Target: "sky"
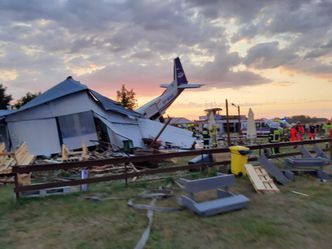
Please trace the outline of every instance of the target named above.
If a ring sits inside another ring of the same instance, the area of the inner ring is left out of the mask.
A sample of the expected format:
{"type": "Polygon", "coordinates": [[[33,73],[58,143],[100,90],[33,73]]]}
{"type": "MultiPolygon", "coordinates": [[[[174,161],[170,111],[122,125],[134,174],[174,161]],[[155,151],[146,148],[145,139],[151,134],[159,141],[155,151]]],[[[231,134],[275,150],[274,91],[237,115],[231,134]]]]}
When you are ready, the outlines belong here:
{"type": "MultiPolygon", "coordinates": [[[[27,1],[9,0],[0,0],[0,82],[7,87],[7,91],[16,99],[22,97],[27,92],[42,92],[62,81],[70,75],[89,87],[113,99],[122,84],[136,92],[139,106],[162,93],[160,84],[172,82],[173,59],[180,56],[188,81],[205,84],[201,89],[185,90],[167,112],[171,116],[182,116],[193,119],[204,114],[204,109],[214,107],[224,108],[221,114],[225,113],[225,99],[240,106],[242,114],[247,114],[250,106],[253,110],[256,118],[267,117],[282,117],[302,114],[311,116],[332,118],[332,0],[268,0],[178,0],[162,1],[142,0],[138,1],[112,0],[31,0],[27,1]]],[[[237,108],[230,106],[230,114],[237,114],[237,108]]]]}

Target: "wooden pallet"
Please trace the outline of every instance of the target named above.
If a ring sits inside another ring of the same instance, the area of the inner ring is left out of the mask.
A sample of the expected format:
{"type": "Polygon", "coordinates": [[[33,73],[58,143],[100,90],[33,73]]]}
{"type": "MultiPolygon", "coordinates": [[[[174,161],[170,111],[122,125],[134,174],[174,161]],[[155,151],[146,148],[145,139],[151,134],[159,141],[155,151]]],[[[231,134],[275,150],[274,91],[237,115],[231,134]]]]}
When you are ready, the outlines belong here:
{"type": "Polygon", "coordinates": [[[256,192],[261,193],[271,193],[280,192],[279,190],[273,181],[265,170],[265,169],[260,166],[254,166],[250,164],[246,164],[245,167],[250,180],[256,191],[256,192]]]}

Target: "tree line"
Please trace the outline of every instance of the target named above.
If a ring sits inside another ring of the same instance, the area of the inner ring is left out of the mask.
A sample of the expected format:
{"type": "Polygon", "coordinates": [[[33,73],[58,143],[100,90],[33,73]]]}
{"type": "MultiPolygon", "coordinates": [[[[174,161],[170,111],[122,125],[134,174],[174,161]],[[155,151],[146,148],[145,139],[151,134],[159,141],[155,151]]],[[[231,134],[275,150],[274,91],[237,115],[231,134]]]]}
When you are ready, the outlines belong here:
{"type": "Polygon", "coordinates": [[[34,93],[29,92],[19,99],[12,105],[11,106],[11,102],[13,99],[11,94],[6,93],[7,88],[2,84],[0,84],[0,110],[11,109],[18,109],[25,104],[41,94],[40,92],[34,93]]]}
{"type": "Polygon", "coordinates": [[[297,115],[290,117],[288,117],[284,118],[286,119],[288,123],[294,123],[299,122],[303,124],[318,123],[324,123],[328,121],[328,119],[326,118],[312,117],[305,115],[297,115]]]}

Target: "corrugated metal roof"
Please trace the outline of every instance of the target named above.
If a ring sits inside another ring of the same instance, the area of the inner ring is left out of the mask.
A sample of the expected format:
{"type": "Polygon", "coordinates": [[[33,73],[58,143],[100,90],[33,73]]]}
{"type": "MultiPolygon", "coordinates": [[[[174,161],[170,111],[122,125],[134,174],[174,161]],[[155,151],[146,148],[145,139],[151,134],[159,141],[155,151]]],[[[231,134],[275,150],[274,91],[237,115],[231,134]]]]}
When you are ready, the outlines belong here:
{"type": "MultiPolygon", "coordinates": [[[[19,112],[36,107],[37,106],[47,103],[59,98],[75,93],[82,91],[87,91],[91,92],[100,103],[102,107],[107,111],[112,111],[120,113],[125,115],[137,117],[141,117],[142,115],[134,111],[126,109],[120,105],[116,102],[90,89],[86,86],[75,80],[71,77],[68,77],[67,79],[53,87],[48,90],[21,107],[20,109],[11,111],[4,114],[3,116],[19,112]]],[[[0,118],[2,116],[0,112],[0,118]]]]}
{"type": "Polygon", "coordinates": [[[67,95],[89,89],[84,85],[70,77],[67,78],[67,79],[53,87],[48,90],[42,94],[30,101],[26,104],[19,109],[15,111],[18,112],[38,106],[67,95]]]}
{"type": "Polygon", "coordinates": [[[13,110],[0,110],[0,116],[3,116],[9,114],[13,112],[13,110]]]}
{"type": "Polygon", "coordinates": [[[142,114],[139,113],[132,110],[127,109],[122,106],[116,102],[92,90],[89,91],[100,101],[100,102],[103,108],[107,111],[114,111],[125,115],[137,117],[142,117],[142,114]]]}
{"type": "Polygon", "coordinates": [[[13,112],[13,110],[0,110],[0,119],[1,121],[4,117],[5,119],[5,116],[13,112]]]}
{"type": "Polygon", "coordinates": [[[170,124],[189,124],[194,122],[188,119],[183,117],[178,117],[180,118],[172,118],[172,121],[171,119],[170,124]]]}

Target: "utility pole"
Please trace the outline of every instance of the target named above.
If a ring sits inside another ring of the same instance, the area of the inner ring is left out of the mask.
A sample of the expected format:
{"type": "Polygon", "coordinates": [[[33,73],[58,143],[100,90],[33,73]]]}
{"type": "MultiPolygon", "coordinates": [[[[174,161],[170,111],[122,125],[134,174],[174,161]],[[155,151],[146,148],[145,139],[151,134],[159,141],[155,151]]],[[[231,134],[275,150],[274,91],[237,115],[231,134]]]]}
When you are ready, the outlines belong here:
{"type": "Polygon", "coordinates": [[[226,98],[226,119],[227,123],[226,123],[227,139],[227,143],[229,147],[231,145],[230,132],[229,118],[228,105],[228,101],[226,98]]]}
{"type": "Polygon", "coordinates": [[[238,114],[238,129],[239,141],[241,141],[242,132],[241,131],[241,119],[240,110],[240,106],[233,103],[232,104],[233,106],[237,108],[238,114]]]}
{"type": "Polygon", "coordinates": [[[237,106],[238,110],[238,117],[239,127],[238,125],[239,129],[238,131],[240,142],[241,140],[241,134],[242,136],[241,127],[241,119],[240,110],[240,106],[239,105],[237,106]]]}
{"type": "Polygon", "coordinates": [[[329,143],[330,157],[331,159],[332,157],[332,140],[330,140],[329,143]]]}

